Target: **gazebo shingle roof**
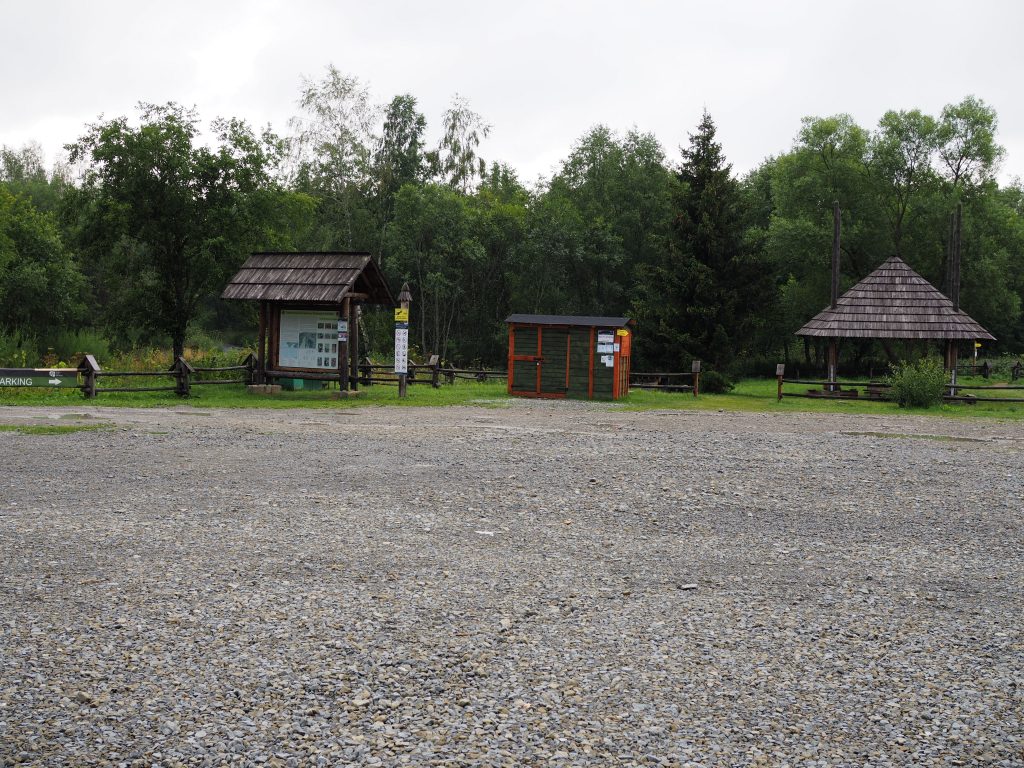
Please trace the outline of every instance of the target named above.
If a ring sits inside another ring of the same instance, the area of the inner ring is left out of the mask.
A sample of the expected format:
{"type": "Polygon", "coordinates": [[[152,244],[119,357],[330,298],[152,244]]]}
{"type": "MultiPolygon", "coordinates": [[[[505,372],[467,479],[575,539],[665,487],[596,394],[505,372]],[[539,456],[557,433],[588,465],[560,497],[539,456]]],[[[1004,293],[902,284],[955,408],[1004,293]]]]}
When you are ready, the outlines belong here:
{"type": "Polygon", "coordinates": [[[897,257],[893,256],[840,297],[835,308],[827,307],[797,331],[795,335],[834,338],[853,338],[994,340],[993,336],[962,310],[956,310],[949,299],[897,257]]]}
{"type": "Polygon", "coordinates": [[[362,293],[368,296],[368,303],[393,305],[394,301],[381,271],[368,252],[318,252],[314,253],[257,253],[251,255],[222,292],[222,298],[228,299],[315,303],[339,305],[347,294],[362,293]]]}

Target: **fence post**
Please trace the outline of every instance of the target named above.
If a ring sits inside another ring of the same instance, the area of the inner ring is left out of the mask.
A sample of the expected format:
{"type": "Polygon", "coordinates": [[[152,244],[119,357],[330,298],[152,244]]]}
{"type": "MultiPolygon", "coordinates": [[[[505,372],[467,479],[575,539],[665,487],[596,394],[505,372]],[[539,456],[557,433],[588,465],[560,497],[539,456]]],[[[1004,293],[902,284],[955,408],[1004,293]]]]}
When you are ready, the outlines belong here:
{"type": "Polygon", "coordinates": [[[256,378],[257,362],[255,356],[250,352],[242,362],[246,369],[246,385],[252,385],[256,383],[255,376],[256,378]]]}
{"type": "Polygon", "coordinates": [[[777,400],[780,401],[783,399],[783,383],[785,372],[785,364],[777,364],[776,370],[777,384],[777,400]]]}
{"type": "Polygon", "coordinates": [[[450,385],[454,385],[456,378],[454,365],[450,362],[445,370],[445,375],[446,383],[450,385]]]}
{"type": "Polygon", "coordinates": [[[171,369],[175,373],[176,383],[176,394],[183,397],[190,397],[190,375],[194,373],[195,369],[182,357],[178,355],[171,369]]]}
{"type": "Polygon", "coordinates": [[[699,391],[701,367],[701,360],[693,360],[691,366],[691,371],[693,375],[693,396],[696,397],[699,395],[699,391]]]}
{"type": "Polygon", "coordinates": [[[359,382],[361,385],[368,386],[372,384],[372,371],[371,364],[368,358],[364,357],[362,362],[359,366],[359,382]]]}
{"type": "Polygon", "coordinates": [[[431,368],[431,384],[433,388],[440,388],[440,370],[439,355],[432,355],[430,358],[428,363],[431,368]]]}
{"type": "Polygon", "coordinates": [[[93,355],[87,354],[83,358],[78,367],[84,378],[84,383],[82,388],[85,399],[91,399],[96,397],[97,393],[96,382],[97,372],[101,370],[99,365],[93,355]]]}

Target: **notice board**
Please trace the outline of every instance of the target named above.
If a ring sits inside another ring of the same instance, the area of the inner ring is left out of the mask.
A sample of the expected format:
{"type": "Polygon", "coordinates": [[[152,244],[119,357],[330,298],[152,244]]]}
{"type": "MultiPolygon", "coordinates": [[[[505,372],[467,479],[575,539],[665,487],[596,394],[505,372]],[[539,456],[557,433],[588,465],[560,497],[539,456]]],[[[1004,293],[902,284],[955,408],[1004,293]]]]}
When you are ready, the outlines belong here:
{"type": "Polygon", "coordinates": [[[334,370],[338,369],[339,341],[339,323],[336,311],[318,311],[282,310],[280,315],[279,336],[278,363],[281,367],[292,368],[334,370]]]}

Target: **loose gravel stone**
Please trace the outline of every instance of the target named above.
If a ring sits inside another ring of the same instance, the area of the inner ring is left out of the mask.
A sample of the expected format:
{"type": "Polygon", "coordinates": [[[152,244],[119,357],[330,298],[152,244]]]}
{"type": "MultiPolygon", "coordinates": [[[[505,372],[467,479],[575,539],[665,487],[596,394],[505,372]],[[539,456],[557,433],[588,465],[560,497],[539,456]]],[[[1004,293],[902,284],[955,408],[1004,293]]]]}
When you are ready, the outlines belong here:
{"type": "MultiPolygon", "coordinates": [[[[260,411],[72,409],[113,428],[65,435],[0,434],[0,764],[146,766],[608,766],[1019,766],[1024,764],[1024,535],[1024,428],[1011,422],[903,417],[626,411],[603,404],[516,402],[503,408],[260,411]]],[[[1,422],[75,421],[66,409],[0,408],[1,422]]]]}

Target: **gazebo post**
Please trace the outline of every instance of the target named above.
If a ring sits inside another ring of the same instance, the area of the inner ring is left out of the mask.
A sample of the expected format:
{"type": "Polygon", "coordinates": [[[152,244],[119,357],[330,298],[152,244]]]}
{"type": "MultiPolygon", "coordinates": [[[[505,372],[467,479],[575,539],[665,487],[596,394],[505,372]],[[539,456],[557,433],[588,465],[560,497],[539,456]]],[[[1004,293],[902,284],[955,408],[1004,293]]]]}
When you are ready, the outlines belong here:
{"type": "Polygon", "coordinates": [[[259,301],[259,308],[258,342],[257,357],[257,370],[254,383],[259,384],[265,384],[266,359],[265,355],[267,330],[267,301],[259,301]]]}
{"type": "Polygon", "coordinates": [[[957,392],[956,386],[957,384],[957,372],[959,345],[957,340],[953,339],[948,339],[946,347],[946,367],[950,374],[949,396],[956,396],[957,392]]]}
{"type": "Polygon", "coordinates": [[[827,388],[829,392],[836,392],[839,388],[837,381],[838,351],[838,341],[835,337],[829,339],[827,354],[827,368],[828,372],[827,377],[828,383],[827,388]]]}

